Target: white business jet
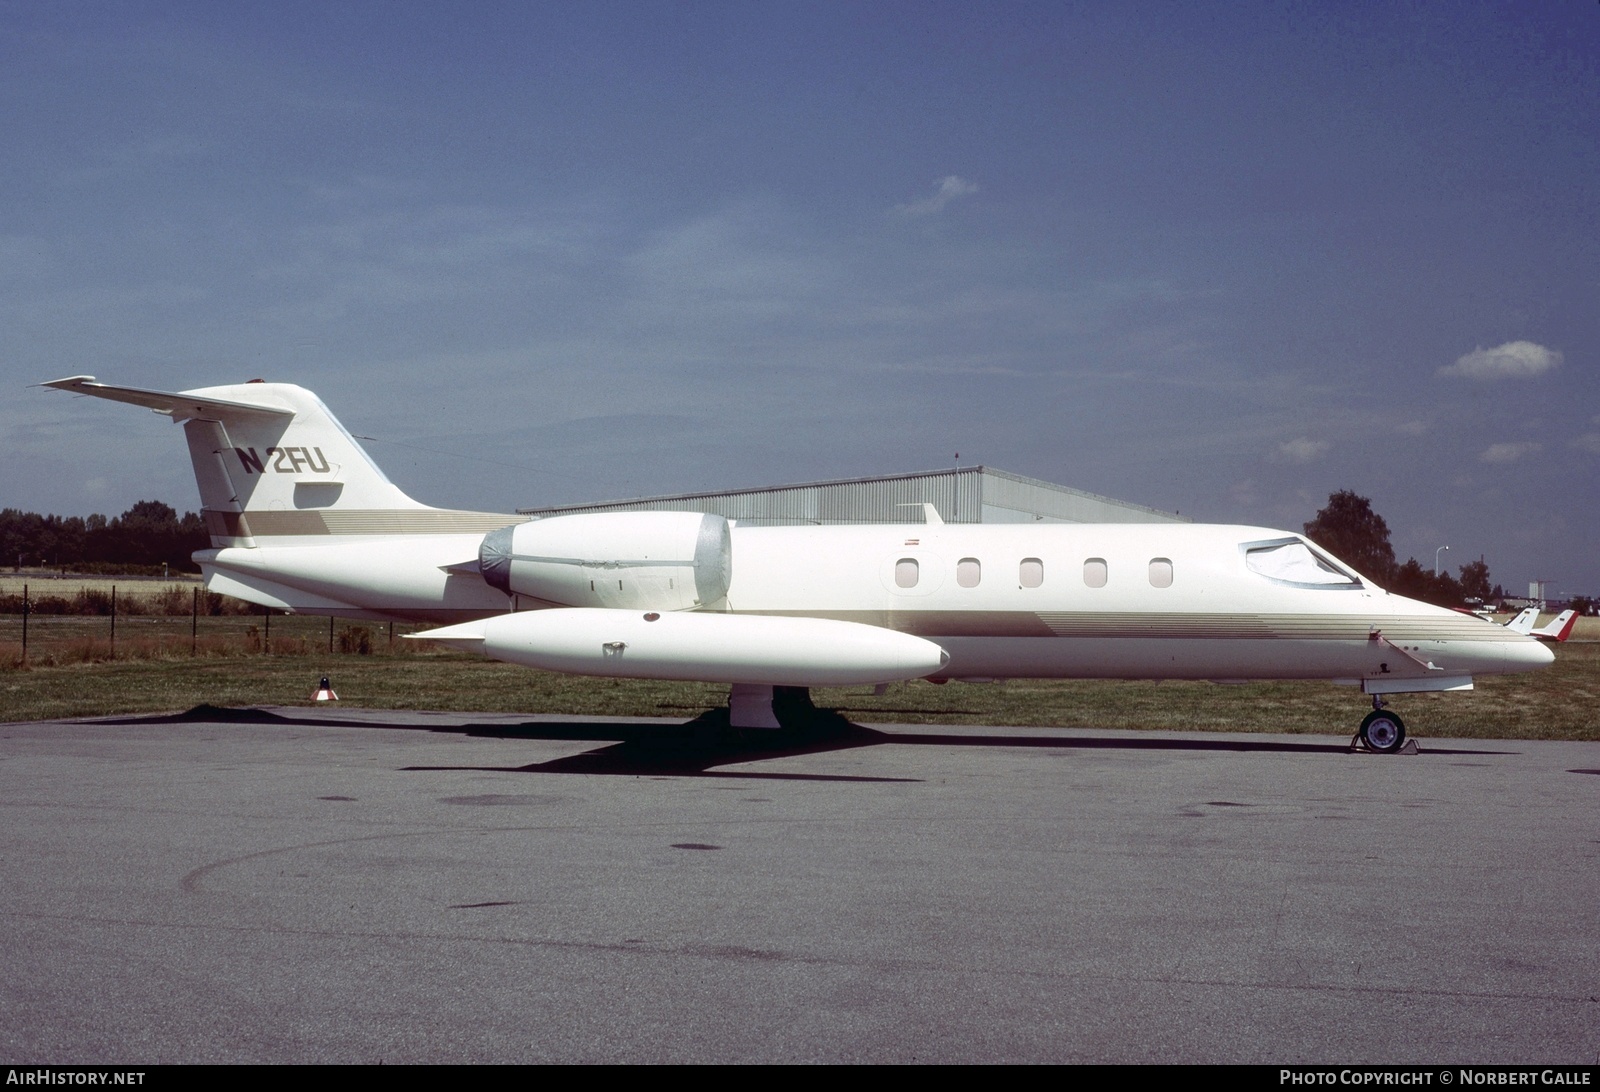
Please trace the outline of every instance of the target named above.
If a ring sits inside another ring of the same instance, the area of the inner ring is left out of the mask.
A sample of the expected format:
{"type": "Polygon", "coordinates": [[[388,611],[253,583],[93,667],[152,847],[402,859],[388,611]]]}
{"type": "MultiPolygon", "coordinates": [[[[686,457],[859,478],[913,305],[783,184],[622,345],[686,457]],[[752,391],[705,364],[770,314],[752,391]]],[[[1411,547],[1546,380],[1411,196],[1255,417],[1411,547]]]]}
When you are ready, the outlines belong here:
{"type": "Polygon", "coordinates": [[[1325,679],[1359,686],[1374,702],[1360,735],[1373,751],[1397,752],[1406,738],[1402,719],[1382,707],[1384,694],[1472,689],[1474,675],[1522,672],[1551,663],[1551,652],[1531,637],[1466,615],[1387,593],[1296,533],[1255,527],[1187,524],[949,525],[927,504],[924,524],[745,528],[715,514],[659,511],[561,516],[545,519],[427,507],[395,487],[313,393],[295,385],[258,382],[171,393],[107,385],[81,375],[43,385],[150,408],[183,424],[213,548],[195,553],[209,589],[283,611],[433,623],[414,637],[459,643],[499,660],[579,674],[729,683],[730,722],[737,727],[778,727],[773,688],[1019,677],[1162,679],[1325,679]]]}

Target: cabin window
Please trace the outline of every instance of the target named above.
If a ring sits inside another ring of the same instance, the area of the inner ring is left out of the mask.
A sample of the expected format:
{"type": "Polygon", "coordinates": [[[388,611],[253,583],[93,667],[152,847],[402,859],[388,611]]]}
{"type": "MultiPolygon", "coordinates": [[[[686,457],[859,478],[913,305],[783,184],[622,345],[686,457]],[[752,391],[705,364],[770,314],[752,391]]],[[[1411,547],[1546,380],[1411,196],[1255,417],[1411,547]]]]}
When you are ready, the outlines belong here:
{"type": "Polygon", "coordinates": [[[1042,560],[1038,558],[1024,558],[1019,564],[1019,585],[1024,588],[1036,588],[1042,585],[1043,577],[1043,567],[1042,560]]]}
{"type": "Polygon", "coordinates": [[[958,586],[965,588],[972,588],[979,585],[981,577],[981,565],[978,559],[969,557],[958,561],[956,573],[958,586]]]}
{"type": "Polygon", "coordinates": [[[895,582],[897,587],[907,589],[915,587],[919,579],[919,566],[917,560],[913,558],[902,558],[897,561],[895,568],[895,582]]]}
{"type": "Polygon", "coordinates": [[[1108,569],[1106,560],[1102,558],[1089,558],[1084,562],[1083,571],[1084,584],[1092,588],[1100,588],[1106,585],[1108,578],[1108,569]]]}
{"type": "Polygon", "coordinates": [[[1150,584],[1156,588],[1165,588],[1170,587],[1173,581],[1173,565],[1170,559],[1162,558],[1152,558],[1149,563],[1148,571],[1150,584]]]}
{"type": "Polygon", "coordinates": [[[1280,541],[1245,545],[1245,561],[1250,571],[1273,580],[1304,586],[1355,588],[1362,586],[1356,577],[1299,539],[1289,539],[1280,541]]]}

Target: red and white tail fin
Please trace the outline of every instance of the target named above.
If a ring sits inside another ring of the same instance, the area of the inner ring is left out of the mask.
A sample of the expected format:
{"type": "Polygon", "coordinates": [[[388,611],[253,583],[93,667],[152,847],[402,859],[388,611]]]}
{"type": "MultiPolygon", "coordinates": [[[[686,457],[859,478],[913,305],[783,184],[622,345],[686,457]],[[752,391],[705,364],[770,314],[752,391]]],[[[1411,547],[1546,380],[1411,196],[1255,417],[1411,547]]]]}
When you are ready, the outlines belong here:
{"type": "Polygon", "coordinates": [[[1567,641],[1574,627],[1578,616],[1577,611],[1569,609],[1561,613],[1543,627],[1531,630],[1532,635],[1542,640],[1561,642],[1567,641]]]}

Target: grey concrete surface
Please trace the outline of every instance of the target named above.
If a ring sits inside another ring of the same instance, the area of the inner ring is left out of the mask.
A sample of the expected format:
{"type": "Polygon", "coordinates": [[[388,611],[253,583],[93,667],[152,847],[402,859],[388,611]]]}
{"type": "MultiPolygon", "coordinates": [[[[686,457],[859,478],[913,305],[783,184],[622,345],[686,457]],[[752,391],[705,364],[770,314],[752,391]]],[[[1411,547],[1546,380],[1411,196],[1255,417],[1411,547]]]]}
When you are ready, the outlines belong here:
{"type": "Polygon", "coordinates": [[[1417,757],[1351,756],[1337,738],[884,726],[785,752],[757,753],[668,721],[567,723],[553,718],[384,713],[321,707],[182,718],[0,725],[4,929],[0,1060],[10,1063],[240,1061],[847,1061],[1597,1062],[1600,1032],[1600,748],[1590,743],[1425,741],[1417,757]]]}

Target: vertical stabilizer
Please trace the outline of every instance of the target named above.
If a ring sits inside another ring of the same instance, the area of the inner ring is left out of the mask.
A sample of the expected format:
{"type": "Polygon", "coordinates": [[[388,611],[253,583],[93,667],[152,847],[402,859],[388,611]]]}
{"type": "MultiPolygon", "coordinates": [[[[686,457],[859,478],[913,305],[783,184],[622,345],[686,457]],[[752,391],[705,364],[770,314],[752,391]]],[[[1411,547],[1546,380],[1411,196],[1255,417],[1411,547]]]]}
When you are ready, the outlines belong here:
{"type": "Polygon", "coordinates": [[[1557,642],[1563,642],[1567,641],[1576,623],[1578,615],[1576,611],[1569,609],[1561,613],[1544,626],[1531,631],[1532,635],[1540,639],[1557,642]]]}
{"type": "Polygon", "coordinates": [[[1507,623],[1506,628],[1521,634],[1531,634],[1539,613],[1537,608],[1526,608],[1507,623]]]}
{"type": "Polygon", "coordinates": [[[100,384],[91,376],[78,376],[42,384],[49,387],[146,407],[183,424],[201,500],[203,516],[214,548],[329,542],[329,535],[480,534],[519,520],[514,516],[435,509],[413,500],[391,482],[313,392],[295,385],[259,382],[172,392],[100,384]]]}

